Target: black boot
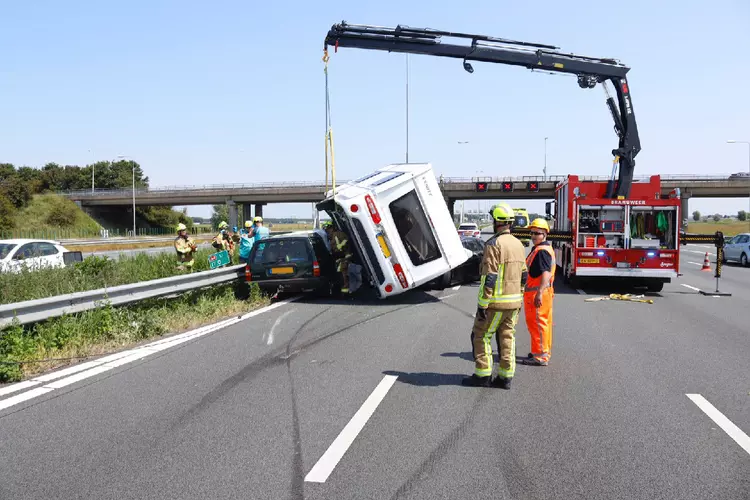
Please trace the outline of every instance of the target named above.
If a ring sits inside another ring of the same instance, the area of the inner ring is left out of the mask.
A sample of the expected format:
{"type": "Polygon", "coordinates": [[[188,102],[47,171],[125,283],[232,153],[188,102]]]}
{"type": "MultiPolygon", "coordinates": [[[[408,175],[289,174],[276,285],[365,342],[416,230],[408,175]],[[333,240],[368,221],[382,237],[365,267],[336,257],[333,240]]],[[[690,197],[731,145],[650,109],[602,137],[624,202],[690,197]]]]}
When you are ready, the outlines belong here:
{"type": "Polygon", "coordinates": [[[498,376],[493,380],[492,385],[495,387],[507,390],[510,390],[512,378],[505,378],[498,376]]]}
{"type": "Polygon", "coordinates": [[[491,387],[491,376],[478,377],[475,373],[469,377],[465,377],[462,381],[462,385],[466,386],[477,387],[491,387]]]}

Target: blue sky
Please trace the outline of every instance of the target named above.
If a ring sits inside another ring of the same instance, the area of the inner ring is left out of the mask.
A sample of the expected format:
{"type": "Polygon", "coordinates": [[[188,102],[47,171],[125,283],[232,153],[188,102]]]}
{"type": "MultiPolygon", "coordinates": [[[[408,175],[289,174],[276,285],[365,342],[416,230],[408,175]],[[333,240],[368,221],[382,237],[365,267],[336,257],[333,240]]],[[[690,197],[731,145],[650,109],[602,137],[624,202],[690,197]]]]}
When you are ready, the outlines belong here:
{"type": "MultiPolygon", "coordinates": [[[[748,147],[726,144],[727,139],[750,140],[750,99],[746,91],[750,75],[750,1],[589,2],[407,1],[353,2],[131,1],[123,2],[37,0],[33,2],[3,2],[0,15],[0,161],[39,166],[49,161],[80,165],[126,153],[141,163],[154,186],[323,179],[324,79],[321,60],[323,39],[331,24],[339,21],[390,26],[398,24],[475,33],[553,44],[573,53],[617,58],[631,67],[629,80],[643,147],[637,159],[636,173],[730,173],[748,169],[748,147]]],[[[413,55],[410,59],[410,161],[430,161],[438,173],[449,176],[542,174],[544,137],[548,137],[548,174],[608,174],[616,141],[602,89],[580,90],[572,77],[535,73],[516,67],[476,63],[473,75],[464,72],[458,60],[413,55]]],[[[341,48],[329,63],[338,178],[352,178],[382,165],[405,160],[405,55],[341,48]]],[[[748,200],[691,200],[691,210],[732,213],[748,207],[748,200]]],[[[266,215],[308,215],[309,206],[267,206],[266,215]]],[[[195,215],[209,215],[206,207],[189,211],[195,215]]]]}

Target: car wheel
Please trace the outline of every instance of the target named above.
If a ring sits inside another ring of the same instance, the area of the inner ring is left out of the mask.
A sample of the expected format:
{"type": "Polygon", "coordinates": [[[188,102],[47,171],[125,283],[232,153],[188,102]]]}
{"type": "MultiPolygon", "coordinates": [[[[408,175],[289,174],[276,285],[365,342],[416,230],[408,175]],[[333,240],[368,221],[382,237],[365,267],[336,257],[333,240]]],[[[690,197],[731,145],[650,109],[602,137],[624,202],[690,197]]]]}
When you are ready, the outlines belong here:
{"type": "Polygon", "coordinates": [[[749,265],[748,260],[748,256],[744,253],[743,252],[740,258],[740,262],[742,266],[746,267],[749,265]]]}

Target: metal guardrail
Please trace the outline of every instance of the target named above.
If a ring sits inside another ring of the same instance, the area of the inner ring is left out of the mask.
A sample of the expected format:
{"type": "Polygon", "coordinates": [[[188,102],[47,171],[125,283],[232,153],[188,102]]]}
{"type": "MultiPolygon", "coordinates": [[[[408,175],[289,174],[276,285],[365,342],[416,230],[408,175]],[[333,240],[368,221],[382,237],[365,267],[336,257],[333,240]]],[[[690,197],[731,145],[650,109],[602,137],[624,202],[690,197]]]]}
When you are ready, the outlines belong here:
{"type": "Polygon", "coordinates": [[[245,264],[234,266],[131,284],[81,292],[15,303],[0,305],[0,328],[11,325],[16,317],[20,324],[27,324],[47,319],[94,309],[106,302],[112,305],[124,305],[147,299],[182,293],[219,284],[231,282],[244,276],[245,264]]]}
{"type": "MultiPolygon", "coordinates": [[[[162,194],[204,191],[255,189],[320,188],[325,187],[325,181],[305,181],[285,182],[241,183],[215,184],[184,186],[165,186],[135,189],[136,196],[146,194],[162,194]]],[[[508,181],[519,182],[535,181],[542,182],[556,182],[565,180],[567,175],[553,175],[549,176],[486,176],[466,178],[454,177],[443,177],[439,179],[444,183],[467,183],[480,181],[489,182],[504,182],[508,181]]],[[[676,180],[700,182],[709,181],[725,181],[730,180],[730,174],[697,175],[691,174],[668,174],[660,176],[663,181],[676,180]]],[[[57,193],[64,196],[87,198],[99,196],[127,195],[132,196],[133,191],[126,189],[98,189],[93,193],[89,190],[81,190],[62,192],[57,193]]],[[[610,179],[606,176],[593,176],[579,175],[579,180],[606,181],[610,179]]],[[[650,175],[634,176],[634,181],[650,179],[650,175]]],[[[351,181],[341,180],[336,185],[343,185],[351,181]]]]}

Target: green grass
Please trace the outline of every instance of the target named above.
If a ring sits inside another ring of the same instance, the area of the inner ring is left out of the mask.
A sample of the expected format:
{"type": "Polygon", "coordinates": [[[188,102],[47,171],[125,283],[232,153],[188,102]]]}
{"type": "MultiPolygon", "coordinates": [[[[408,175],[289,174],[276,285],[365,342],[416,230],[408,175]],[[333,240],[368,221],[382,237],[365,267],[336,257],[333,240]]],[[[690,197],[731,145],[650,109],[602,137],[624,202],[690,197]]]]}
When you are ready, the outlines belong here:
{"type": "Polygon", "coordinates": [[[688,222],[688,233],[707,234],[716,233],[716,231],[720,231],[726,236],[732,236],[739,233],[750,232],[750,221],[740,221],[732,219],[722,219],[718,222],[688,222]]]}
{"type": "Polygon", "coordinates": [[[88,357],[106,354],[166,333],[177,333],[247,312],[268,303],[255,284],[251,287],[249,300],[236,300],[233,283],[186,293],[176,298],[147,300],[127,307],[113,307],[106,304],[98,309],[26,326],[14,325],[0,331],[0,382],[15,382],[42,372],[80,361],[88,357]]]}
{"type": "Polygon", "coordinates": [[[16,213],[15,218],[15,227],[20,229],[12,231],[12,235],[4,235],[2,236],[27,237],[57,239],[90,235],[98,237],[100,226],[73,202],[54,194],[34,195],[29,205],[16,213]]]}
{"type": "MultiPolygon", "coordinates": [[[[17,273],[0,273],[0,304],[10,303],[133,283],[168,277],[178,274],[176,256],[172,251],[153,255],[143,253],[125,256],[121,255],[119,260],[113,260],[106,257],[94,256],[87,257],[83,262],[63,268],[34,270],[17,273]]],[[[209,269],[208,256],[214,253],[214,249],[200,249],[196,251],[194,273],[209,269]]]]}

